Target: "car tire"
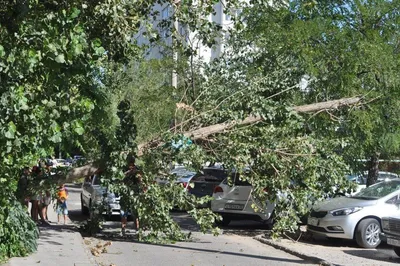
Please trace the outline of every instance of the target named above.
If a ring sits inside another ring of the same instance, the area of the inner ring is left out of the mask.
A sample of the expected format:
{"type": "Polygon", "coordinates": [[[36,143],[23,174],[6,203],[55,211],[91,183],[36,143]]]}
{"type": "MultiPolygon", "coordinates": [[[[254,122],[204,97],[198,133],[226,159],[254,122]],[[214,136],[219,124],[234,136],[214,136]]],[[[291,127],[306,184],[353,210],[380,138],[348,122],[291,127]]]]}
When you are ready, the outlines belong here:
{"type": "Polygon", "coordinates": [[[355,233],[355,238],[357,243],[360,247],[367,248],[376,248],[381,242],[379,235],[381,231],[380,222],[377,220],[373,218],[369,218],[361,221],[360,222],[357,227],[355,233]]]}
{"type": "Polygon", "coordinates": [[[82,215],[88,215],[89,213],[89,209],[85,206],[84,205],[83,199],[81,194],[81,211],[82,215]]]}
{"type": "Polygon", "coordinates": [[[222,216],[222,220],[219,220],[215,222],[217,226],[228,226],[231,221],[232,220],[226,217],[222,216]]]}
{"type": "Polygon", "coordinates": [[[393,249],[397,256],[400,257],[400,247],[393,247],[393,249]]]}

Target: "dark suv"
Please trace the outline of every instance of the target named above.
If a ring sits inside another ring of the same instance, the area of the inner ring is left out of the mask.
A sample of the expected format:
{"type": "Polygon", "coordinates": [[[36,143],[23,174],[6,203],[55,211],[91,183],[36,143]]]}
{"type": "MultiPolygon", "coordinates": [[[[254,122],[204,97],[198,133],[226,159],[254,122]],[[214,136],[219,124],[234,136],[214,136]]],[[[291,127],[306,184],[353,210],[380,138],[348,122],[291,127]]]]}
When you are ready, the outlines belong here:
{"type": "Polygon", "coordinates": [[[388,245],[391,245],[396,255],[400,257],[400,216],[396,216],[394,217],[383,217],[381,221],[383,234],[382,232],[380,236],[382,240],[386,239],[388,245]]]}

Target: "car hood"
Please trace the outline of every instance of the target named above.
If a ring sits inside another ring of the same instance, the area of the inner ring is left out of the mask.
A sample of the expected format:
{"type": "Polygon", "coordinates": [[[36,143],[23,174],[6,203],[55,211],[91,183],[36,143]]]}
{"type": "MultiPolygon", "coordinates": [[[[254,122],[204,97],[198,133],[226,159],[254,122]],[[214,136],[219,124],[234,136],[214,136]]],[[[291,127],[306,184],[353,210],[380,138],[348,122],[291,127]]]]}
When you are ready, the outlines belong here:
{"type": "Polygon", "coordinates": [[[315,204],[313,208],[316,211],[329,211],[343,208],[360,207],[365,207],[372,206],[377,204],[377,200],[370,200],[360,199],[348,197],[340,197],[338,198],[334,198],[320,202],[315,204]]]}

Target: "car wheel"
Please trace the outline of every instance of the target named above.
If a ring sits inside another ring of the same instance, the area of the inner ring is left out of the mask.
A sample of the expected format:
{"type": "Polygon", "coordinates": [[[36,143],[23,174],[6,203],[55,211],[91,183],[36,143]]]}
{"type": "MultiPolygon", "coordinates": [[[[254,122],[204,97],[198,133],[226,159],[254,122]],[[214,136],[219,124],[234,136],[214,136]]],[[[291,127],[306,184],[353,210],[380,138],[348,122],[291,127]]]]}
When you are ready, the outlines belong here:
{"type": "Polygon", "coordinates": [[[374,248],[378,246],[381,242],[379,235],[381,231],[380,224],[381,223],[377,220],[372,218],[368,218],[361,221],[358,225],[356,229],[355,236],[357,243],[360,247],[367,248],[374,248]]]}
{"type": "Polygon", "coordinates": [[[84,215],[88,215],[89,213],[89,209],[85,206],[84,205],[83,199],[81,194],[81,213],[84,215]]]}
{"type": "Polygon", "coordinates": [[[222,220],[219,220],[215,222],[217,226],[228,226],[231,221],[232,220],[226,217],[222,216],[222,220]]]}
{"type": "Polygon", "coordinates": [[[396,254],[396,255],[400,257],[400,247],[393,247],[393,249],[396,254]]]}

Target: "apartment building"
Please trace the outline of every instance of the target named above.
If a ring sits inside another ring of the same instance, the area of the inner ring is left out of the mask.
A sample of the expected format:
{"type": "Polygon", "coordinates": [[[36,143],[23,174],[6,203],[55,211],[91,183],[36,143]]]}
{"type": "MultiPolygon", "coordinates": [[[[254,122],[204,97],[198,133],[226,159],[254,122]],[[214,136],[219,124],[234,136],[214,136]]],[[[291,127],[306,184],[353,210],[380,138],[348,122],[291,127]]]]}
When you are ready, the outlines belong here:
{"type": "Polygon", "coordinates": [[[210,48],[200,40],[198,33],[189,31],[187,27],[176,21],[166,26],[165,22],[173,16],[174,9],[171,5],[167,4],[162,5],[158,4],[154,5],[152,13],[156,15],[150,17],[149,21],[153,28],[159,32],[161,37],[161,41],[150,44],[148,34],[143,34],[144,30],[140,31],[136,38],[139,45],[148,45],[149,47],[146,56],[149,59],[158,59],[172,55],[171,50],[172,42],[171,31],[171,27],[175,27],[179,32],[179,41],[190,47],[195,52],[195,59],[207,63],[220,56],[224,52],[226,37],[226,31],[233,26],[232,16],[236,16],[240,14],[240,9],[230,10],[226,8],[226,0],[222,0],[214,5],[214,14],[208,15],[207,20],[215,23],[221,26],[222,30],[221,31],[220,37],[216,38],[216,44],[210,48]]]}

